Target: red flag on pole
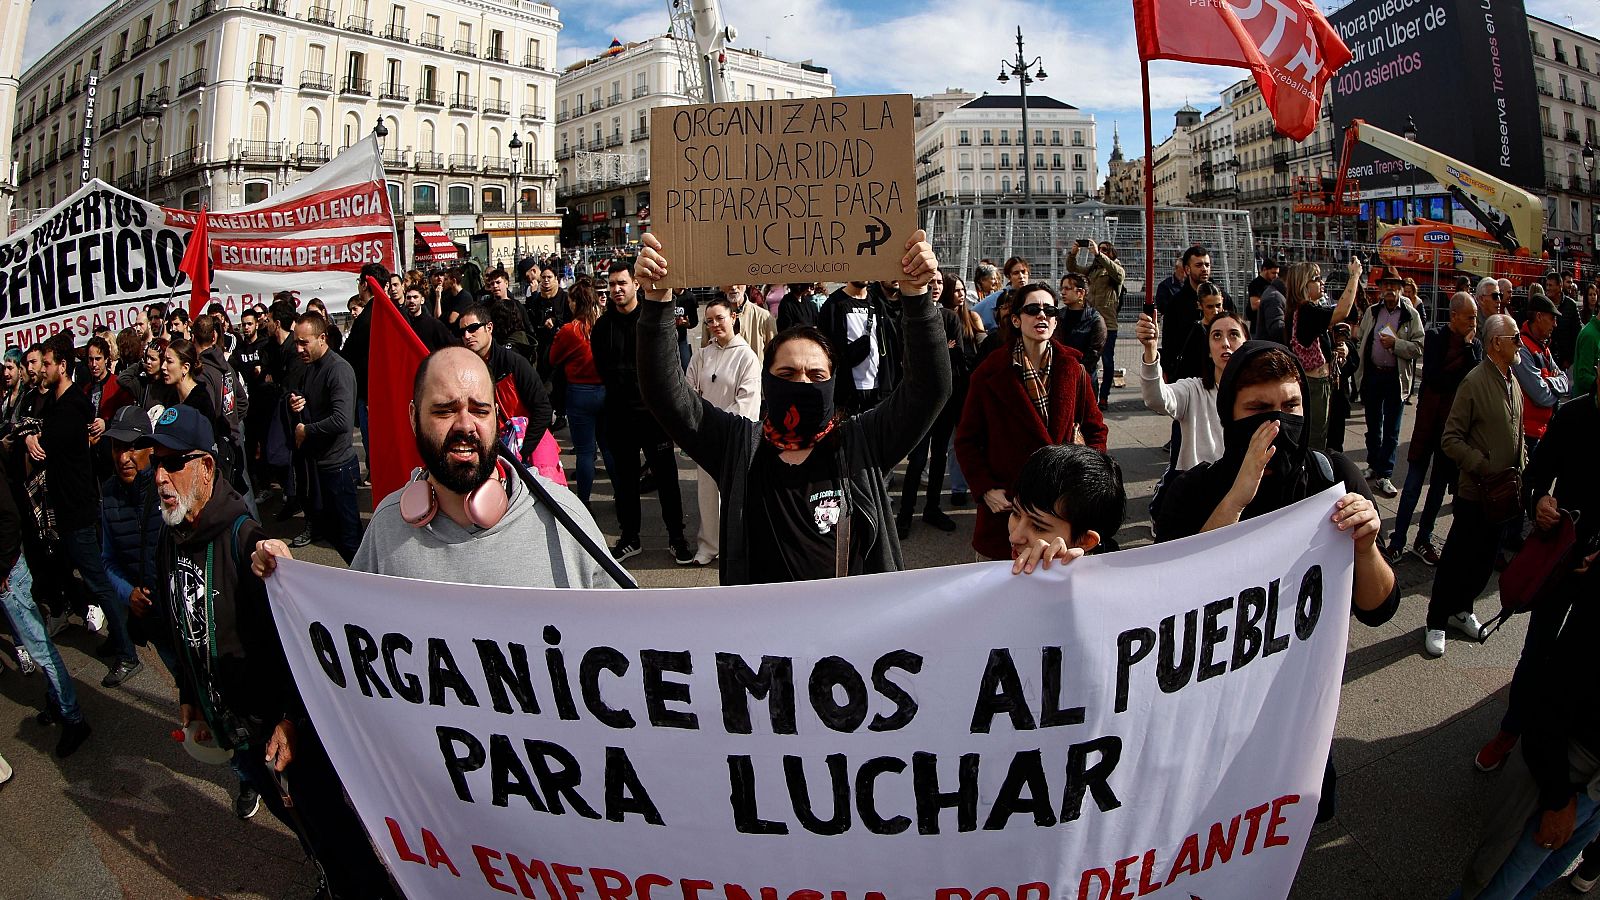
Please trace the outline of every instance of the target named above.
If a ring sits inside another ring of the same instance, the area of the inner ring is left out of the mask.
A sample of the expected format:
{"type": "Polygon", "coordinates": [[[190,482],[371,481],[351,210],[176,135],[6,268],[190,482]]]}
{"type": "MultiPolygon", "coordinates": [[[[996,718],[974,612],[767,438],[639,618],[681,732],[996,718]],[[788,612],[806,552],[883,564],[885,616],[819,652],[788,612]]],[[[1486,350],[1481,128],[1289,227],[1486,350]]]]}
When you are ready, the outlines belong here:
{"type": "Polygon", "coordinates": [[[208,219],[207,209],[203,205],[178,268],[189,277],[191,286],[188,308],[191,321],[201,313],[210,298],[210,278],[211,272],[209,248],[208,219]]]}
{"type": "Polygon", "coordinates": [[[384,497],[403,486],[415,468],[422,465],[416,446],[409,415],[413,381],[418,367],[429,352],[382,288],[369,278],[369,292],[372,298],[367,314],[372,315],[368,369],[368,410],[371,495],[375,507],[384,497]]]}
{"type": "Polygon", "coordinates": [[[1252,69],[1279,133],[1301,141],[1315,130],[1326,81],[1353,56],[1313,0],[1132,0],[1141,59],[1167,59],[1252,69]]]}

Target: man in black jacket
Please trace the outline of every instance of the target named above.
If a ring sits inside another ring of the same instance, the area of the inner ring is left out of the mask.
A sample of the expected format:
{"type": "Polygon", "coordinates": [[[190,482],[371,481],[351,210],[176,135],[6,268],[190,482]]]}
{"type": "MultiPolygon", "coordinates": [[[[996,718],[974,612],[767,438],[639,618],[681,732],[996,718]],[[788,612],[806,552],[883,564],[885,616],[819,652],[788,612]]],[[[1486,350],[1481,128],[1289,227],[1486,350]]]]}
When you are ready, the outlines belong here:
{"type": "MultiPolygon", "coordinates": [[[[26,437],[27,452],[36,463],[44,463],[47,480],[48,496],[65,556],[77,568],[95,603],[104,611],[114,611],[115,595],[102,563],[99,532],[100,494],[91,463],[88,430],[96,415],[86,394],[72,389],[73,349],[70,338],[56,337],[42,347],[40,389],[45,398],[40,433],[26,437]]],[[[101,682],[104,687],[117,687],[143,669],[125,631],[113,624],[110,670],[101,682]]]]}
{"type": "MultiPolygon", "coordinates": [[[[294,325],[295,343],[306,372],[300,389],[289,394],[289,408],[300,420],[294,427],[293,441],[306,460],[305,470],[312,479],[308,517],[313,519],[316,532],[329,541],[347,564],[353,558],[361,540],[361,522],[357,505],[360,464],[351,442],[351,430],[355,423],[356,379],[352,366],[329,347],[326,335],[327,321],[318,314],[304,313],[294,325]]],[[[290,546],[302,547],[311,543],[311,533],[302,533],[290,546]]]]}
{"type": "Polygon", "coordinates": [[[872,408],[892,391],[894,384],[893,378],[895,345],[892,315],[881,287],[877,283],[849,282],[830,295],[818,314],[817,326],[832,346],[834,368],[839,374],[837,394],[840,408],[849,413],[863,412],[872,408]]]}
{"type": "Polygon", "coordinates": [[[488,308],[481,304],[473,304],[463,309],[457,321],[464,346],[485,361],[492,375],[501,436],[507,435],[510,420],[520,417],[525,420],[526,431],[521,444],[521,458],[528,460],[549,429],[552,421],[551,403],[547,392],[532,363],[520,354],[495,340],[494,328],[488,308]]]}
{"type": "Polygon", "coordinates": [[[262,582],[250,569],[250,552],[266,534],[249,515],[241,497],[217,472],[215,435],[208,420],[189,406],[175,406],[162,413],[144,444],[151,447],[155,484],[166,529],[157,558],[157,607],[168,630],[176,659],[180,726],[193,729],[193,738],[234,750],[236,768],[248,783],[262,787],[262,800],[276,817],[294,832],[327,877],[328,897],[390,896],[388,879],[357,818],[343,800],[343,790],[298,695],[262,582]]]}
{"type": "Polygon", "coordinates": [[[611,264],[608,279],[611,308],[594,323],[591,338],[594,362],[606,388],[603,420],[611,455],[613,488],[620,535],[611,552],[619,562],[642,552],[640,533],[641,521],[639,481],[641,452],[654,474],[673,559],[682,566],[693,563],[695,553],[686,540],[676,457],[671,441],[641,400],[637,350],[640,307],[630,262],[618,260],[611,264]]]}

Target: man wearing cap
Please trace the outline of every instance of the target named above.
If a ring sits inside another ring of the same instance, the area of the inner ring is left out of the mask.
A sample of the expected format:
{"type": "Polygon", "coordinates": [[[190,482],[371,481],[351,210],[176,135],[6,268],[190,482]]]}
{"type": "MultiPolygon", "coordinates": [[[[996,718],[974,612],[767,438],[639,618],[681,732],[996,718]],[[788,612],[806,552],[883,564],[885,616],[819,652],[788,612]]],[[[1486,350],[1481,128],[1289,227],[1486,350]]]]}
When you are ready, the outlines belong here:
{"type": "Polygon", "coordinates": [[[116,599],[106,611],[109,635],[98,654],[139,665],[135,645],[152,637],[170,668],[170,650],[158,630],[145,626],[144,617],[151,607],[151,590],[155,582],[155,552],[161,537],[162,525],[149,466],[150,449],[135,446],[150,435],[150,418],[136,405],[119,408],[103,434],[110,444],[113,473],[101,486],[102,503],[100,513],[101,549],[106,574],[116,599]]]}
{"type": "Polygon", "coordinates": [[[1421,356],[1425,333],[1418,311],[1399,294],[1405,280],[1391,271],[1379,279],[1380,302],[1369,307],[1360,320],[1357,342],[1360,352],[1360,364],[1355,374],[1355,387],[1364,404],[1367,429],[1367,479],[1374,481],[1375,493],[1391,498],[1399,493],[1392,480],[1399,440],[1404,398],[1409,392],[1416,359],[1421,356]]]}
{"type": "Polygon", "coordinates": [[[1523,351],[1517,363],[1512,368],[1525,397],[1523,429],[1528,455],[1531,459],[1556,409],[1570,387],[1568,377],[1558,364],[1551,349],[1551,340],[1557,325],[1557,310],[1551,298],[1537,295],[1530,298],[1527,306],[1528,314],[1520,329],[1520,339],[1523,351]]]}
{"type": "Polygon", "coordinates": [[[242,497],[219,472],[212,424],[191,406],[174,406],[163,411],[139,446],[150,448],[154,483],[165,528],[157,555],[155,606],[168,630],[175,659],[182,727],[197,723],[196,738],[234,751],[235,767],[249,784],[275,787],[261,792],[268,809],[295,833],[326,874],[331,897],[384,895],[388,880],[353,813],[344,802],[342,788],[304,710],[272,616],[264,583],[250,569],[250,551],[266,534],[249,515],[242,497]],[[286,808],[284,784],[296,813],[286,808]]]}
{"type": "Polygon", "coordinates": [[[1280,278],[1281,268],[1278,260],[1267,256],[1261,263],[1258,277],[1252,280],[1248,288],[1249,317],[1253,335],[1258,339],[1283,342],[1283,328],[1286,304],[1285,287],[1280,278]]]}

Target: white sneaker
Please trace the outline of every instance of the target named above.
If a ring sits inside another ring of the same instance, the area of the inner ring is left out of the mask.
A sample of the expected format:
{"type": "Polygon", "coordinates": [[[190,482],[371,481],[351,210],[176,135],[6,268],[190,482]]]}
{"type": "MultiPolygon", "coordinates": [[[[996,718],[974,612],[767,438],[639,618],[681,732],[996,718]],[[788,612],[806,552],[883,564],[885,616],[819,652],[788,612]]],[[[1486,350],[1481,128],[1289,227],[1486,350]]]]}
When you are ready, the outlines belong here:
{"type": "Polygon", "coordinates": [[[98,633],[104,631],[106,622],[104,613],[100,606],[96,605],[89,605],[84,618],[85,627],[90,631],[98,633]]]}
{"type": "Polygon", "coordinates": [[[1429,629],[1425,631],[1424,642],[1424,650],[1427,655],[1435,658],[1440,657],[1444,654],[1446,641],[1446,632],[1441,629],[1429,629]]]}
{"type": "Polygon", "coordinates": [[[694,565],[699,566],[705,566],[716,560],[718,554],[709,554],[702,550],[697,552],[693,560],[694,565]]]}
{"type": "Polygon", "coordinates": [[[0,786],[12,779],[14,773],[12,766],[2,757],[0,757],[0,786]]]}
{"type": "Polygon", "coordinates": [[[1483,627],[1472,611],[1453,616],[1448,620],[1449,624],[1461,631],[1468,637],[1476,641],[1482,641],[1482,633],[1483,627]]]}
{"type": "Polygon", "coordinates": [[[1370,465],[1364,469],[1363,474],[1364,479],[1371,481],[1376,477],[1376,472],[1370,465]]]}
{"type": "Polygon", "coordinates": [[[1581,865],[1571,874],[1569,884],[1572,890],[1578,893],[1588,893],[1600,880],[1600,876],[1594,877],[1588,877],[1585,873],[1586,866],[1581,865]]]}

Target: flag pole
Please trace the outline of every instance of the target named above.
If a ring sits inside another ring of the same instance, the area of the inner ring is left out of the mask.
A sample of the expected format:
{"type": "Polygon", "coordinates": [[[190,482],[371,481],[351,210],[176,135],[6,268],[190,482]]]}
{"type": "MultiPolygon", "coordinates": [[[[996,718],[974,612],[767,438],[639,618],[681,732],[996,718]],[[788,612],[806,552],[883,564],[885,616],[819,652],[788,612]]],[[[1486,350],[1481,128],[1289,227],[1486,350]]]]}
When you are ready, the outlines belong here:
{"type": "Polygon", "coordinates": [[[1151,115],[1150,85],[1147,60],[1141,55],[1140,62],[1145,152],[1143,164],[1143,186],[1145,262],[1144,288],[1146,305],[1154,302],[1154,252],[1154,230],[1153,141],[1151,115]]]}

